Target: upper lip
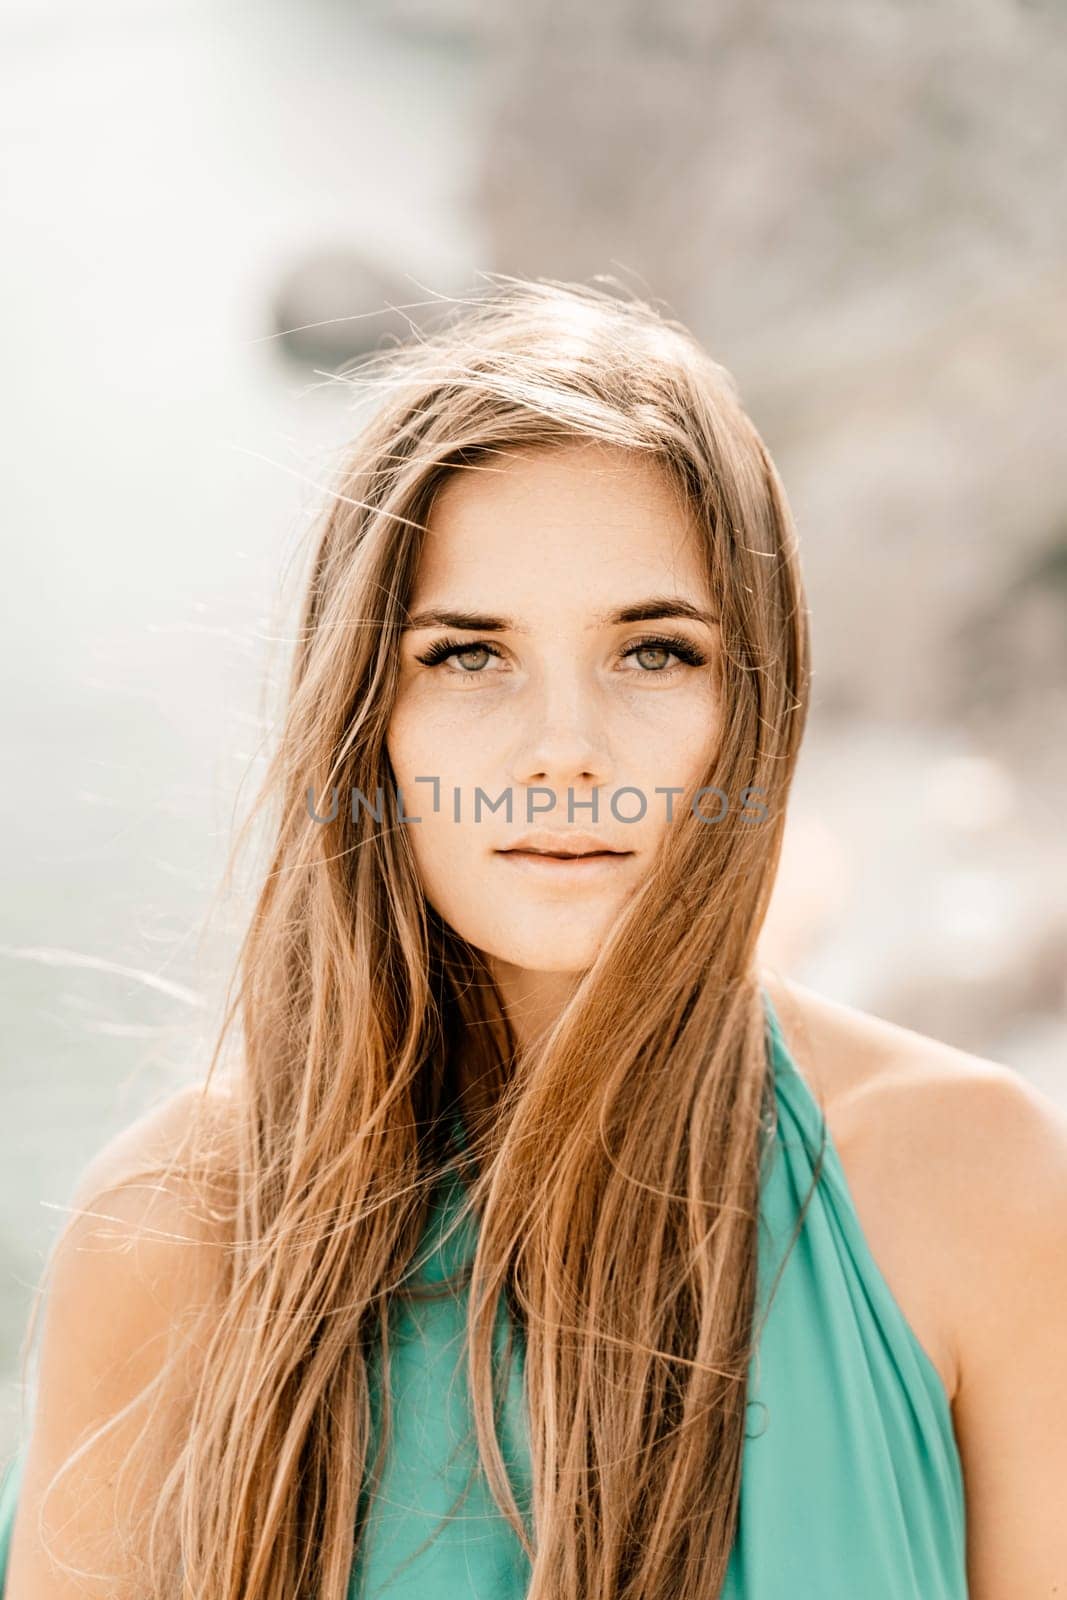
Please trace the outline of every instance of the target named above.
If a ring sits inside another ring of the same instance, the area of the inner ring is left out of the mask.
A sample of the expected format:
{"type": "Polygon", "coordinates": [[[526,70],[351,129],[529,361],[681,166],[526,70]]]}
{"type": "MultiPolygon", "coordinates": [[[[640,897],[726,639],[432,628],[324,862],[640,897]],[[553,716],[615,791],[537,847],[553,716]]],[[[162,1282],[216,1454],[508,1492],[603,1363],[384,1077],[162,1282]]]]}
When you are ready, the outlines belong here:
{"type": "Polygon", "coordinates": [[[615,846],[593,835],[569,831],[542,830],[528,833],[499,849],[504,853],[515,850],[564,856],[576,856],[597,853],[629,854],[633,851],[615,846]]]}

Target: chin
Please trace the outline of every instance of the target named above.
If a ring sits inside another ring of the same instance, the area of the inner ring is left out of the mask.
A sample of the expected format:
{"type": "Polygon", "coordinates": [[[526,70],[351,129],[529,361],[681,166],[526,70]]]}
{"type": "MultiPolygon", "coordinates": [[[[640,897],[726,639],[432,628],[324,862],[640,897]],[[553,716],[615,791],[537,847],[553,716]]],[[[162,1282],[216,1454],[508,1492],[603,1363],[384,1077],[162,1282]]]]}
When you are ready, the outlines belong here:
{"type": "Polygon", "coordinates": [[[481,947],[494,957],[514,968],[531,972],[579,974],[593,965],[601,948],[602,936],[594,930],[565,929],[563,915],[556,927],[533,937],[528,929],[509,938],[497,929],[494,937],[481,947]]]}

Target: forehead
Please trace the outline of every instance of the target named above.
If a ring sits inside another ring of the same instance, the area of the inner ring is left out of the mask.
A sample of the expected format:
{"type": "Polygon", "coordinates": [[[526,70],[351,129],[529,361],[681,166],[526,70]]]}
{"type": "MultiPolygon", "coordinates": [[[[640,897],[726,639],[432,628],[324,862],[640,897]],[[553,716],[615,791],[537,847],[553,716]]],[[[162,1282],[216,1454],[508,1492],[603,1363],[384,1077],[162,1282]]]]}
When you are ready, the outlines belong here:
{"type": "Polygon", "coordinates": [[[493,454],[476,465],[451,472],[438,491],[428,520],[417,585],[420,598],[458,581],[478,577],[481,587],[505,585],[520,593],[545,582],[615,587],[630,574],[635,581],[672,578],[676,584],[701,587],[706,567],[701,537],[689,507],[662,463],[648,455],[594,442],[583,441],[549,448],[526,448],[493,454]]]}

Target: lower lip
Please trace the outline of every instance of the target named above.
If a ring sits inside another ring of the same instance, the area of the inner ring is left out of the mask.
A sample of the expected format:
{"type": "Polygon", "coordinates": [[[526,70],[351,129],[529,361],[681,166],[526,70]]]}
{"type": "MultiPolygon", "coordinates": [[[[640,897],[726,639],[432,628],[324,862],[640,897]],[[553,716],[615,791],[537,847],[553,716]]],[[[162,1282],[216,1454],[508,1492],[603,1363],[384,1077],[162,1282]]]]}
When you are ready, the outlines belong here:
{"type": "Polygon", "coordinates": [[[632,853],[599,853],[570,858],[562,858],[530,852],[513,850],[496,853],[504,860],[511,863],[515,869],[540,880],[571,883],[583,883],[608,878],[618,873],[625,863],[632,857],[632,853]]]}

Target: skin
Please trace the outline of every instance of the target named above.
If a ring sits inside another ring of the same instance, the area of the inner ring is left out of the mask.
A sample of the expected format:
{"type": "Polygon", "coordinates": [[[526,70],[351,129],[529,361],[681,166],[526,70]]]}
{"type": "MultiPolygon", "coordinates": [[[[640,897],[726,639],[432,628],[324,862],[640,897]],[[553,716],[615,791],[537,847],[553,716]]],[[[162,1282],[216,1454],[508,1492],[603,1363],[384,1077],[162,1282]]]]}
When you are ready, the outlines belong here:
{"type": "Polygon", "coordinates": [[[713,614],[696,531],[659,469],[602,447],[584,445],[558,452],[520,454],[449,478],[437,499],[409,612],[471,610],[514,622],[506,631],[413,626],[402,636],[399,686],[386,745],[407,812],[423,819],[408,830],[427,899],[452,927],[487,956],[523,1043],[557,1015],[579,971],[591,964],[606,932],[646,872],[668,827],[666,797],[655,788],[688,785],[700,776],[719,736],[718,625],[676,615],[620,625],[597,618],[655,597],[671,597],[713,614]],[[611,876],[596,883],[536,881],[497,852],[531,827],[586,830],[631,853],[611,876]],[[636,648],[658,634],[674,636],[705,658],[692,665],[664,648],[636,648]],[[514,817],[486,809],[473,821],[475,788],[493,798],[510,789],[514,817]],[[419,660],[435,642],[454,636],[467,653],[431,666],[419,660]],[[551,790],[555,805],[526,819],[527,786],[551,790]],[[621,797],[614,817],[609,798],[625,785],[647,798],[645,817],[636,821],[639,797],[621,797]],[[434,815],[430,787],[415,781],[420,774],[440,777],[442,804],[434,815]],[[452,790],[461,792],[464,821],[453,821],[452,790]],[[600,785],[598,821],[587,806],[600,785]],[[536,552],[536,560],[515,560],[523,550],[536,552]],[[573,820],[568,824],[568,791],[573,792],[573,820]]]}
{"type": "MultiPolygon", "coordinates": [[[[491,636],[507,666],[499,684],[446,680],[414,659],[442,628],[404,637],[401,689],[390,731],[390,754],[409,809],[427,819],[410,830],[427,897],[462,934],[487,952],[522,1040],[548,1024],[653,858],[667,822],[651,804],[643,823],[611,829],[635,854],[605,883],[551,887],[511,869],[491,852],[526,826],[489,812],[479,826],[455,824],[423,803],[417,775],[439,775],[443,792],[546,783],[561,794],[562,815],[537,819],[542,827],[566,821],[566,786],[585,799],[593,785],[686,785],[708,756],[720,724],[714,660],[655,682],[655,652],[621,664],[624,651],[652,631],[676,631],[713,652],[715,625],[682,621],[606,626],[596,613],[656,593],[704,600],[698,545],[672,497],[646,464],[607,451],[510,458],[499,472],[457,476],[437,504],[415,602],[510,614],[515,629],[491,636]]],[[[1063,1492],[1067,1469],[1067,1118],[1016,1072],[824,998],[769,971],[762,971],[794,1059],[822,1104],[872,1256],[943,1380],[963,1464],[967,1503],[969,1600],[1030,1600],[1067,1595],[1063,1492]]],[[[122,1578],[125,1534],[159,1493],[151,1479],[119,1485],[118,1467],[144,1418],[138,1410],[49,1503],[48,1515],[108,1578],[66,1577],[51,1565],[36,1531],[44,1485],[89,1430],[136,1397],[194,1302],[213,1303],[223,1238],[212,1236],[191,1195],[136,1180],[142,1164],[167,1161],[184,1142],[199,1089],[180,1091],[110,1140],[93,1160],[71,1204],[81,1216],[51,1260],[38,1372],[36,1409],[12,1539],[4,1600],[136,1600],[136,1581],[122,1578]]],[[[216,1092],[221,1136],[231,1124],[225,1093],[216,1092]]]]}
{"type": "MultiPolygon", "coordinates": [[[[486,954],[521,1043],[548,1027],[651,862],[669,824],[655,786],[687,785],[705,768],[721,726],[716,625],[673,617],[650,623],[608,624],[602,613],[665,594],[711,610],[696,531],[653,463],[609,448],[582,444],[551,452],[521,452],[448,480],[435,505],[410,612],[463,611],[509,619],[502,630],[421,625],[403,634],[399,692],[389,730],[388,752],[408,810],[424,819],[410,831],[426,896],[450,926],[486,954]],[[521,800],[532,784],[555,790],[557,809],[533,819],[533,826],[567,827],[567,786],[581,803],[597,785],[638,787],[650,801],[644,820],[624,826],[602,809],[599,826],[581,809],[572,823],[634,852],[617,874],[595,884],[539,882],[511,869],[495,852],[527,827],[521,800]],[[708,656],[698,667],[653,652],[626,655],[642,638],[659,631],[679,633],[708,656]],[[517,801],[514,821],[487,811],[475,825],[468,805],[477,784],[491,797],[510,787],[517,801]],[[468,652],[433,666],[418,658],[447,636],[468,652]],[[442,805],[433,813],[423,775],[440,777],[442,805]],[[462,822],[452,819],[452,788],[463,795],[462,822]]],[[[874,1260],[942,1380],[963,1464],[968,1516],[968,1583],[971,1600],[1021,1600],[1067,1593],[1067,1544],[1062,1535],[1062,1486],[1067,1476],[1067,1117],[1016,1072],[815,994],[770,970],[761,970],[794,1060],[819,1099],[874,1260]]]]}

